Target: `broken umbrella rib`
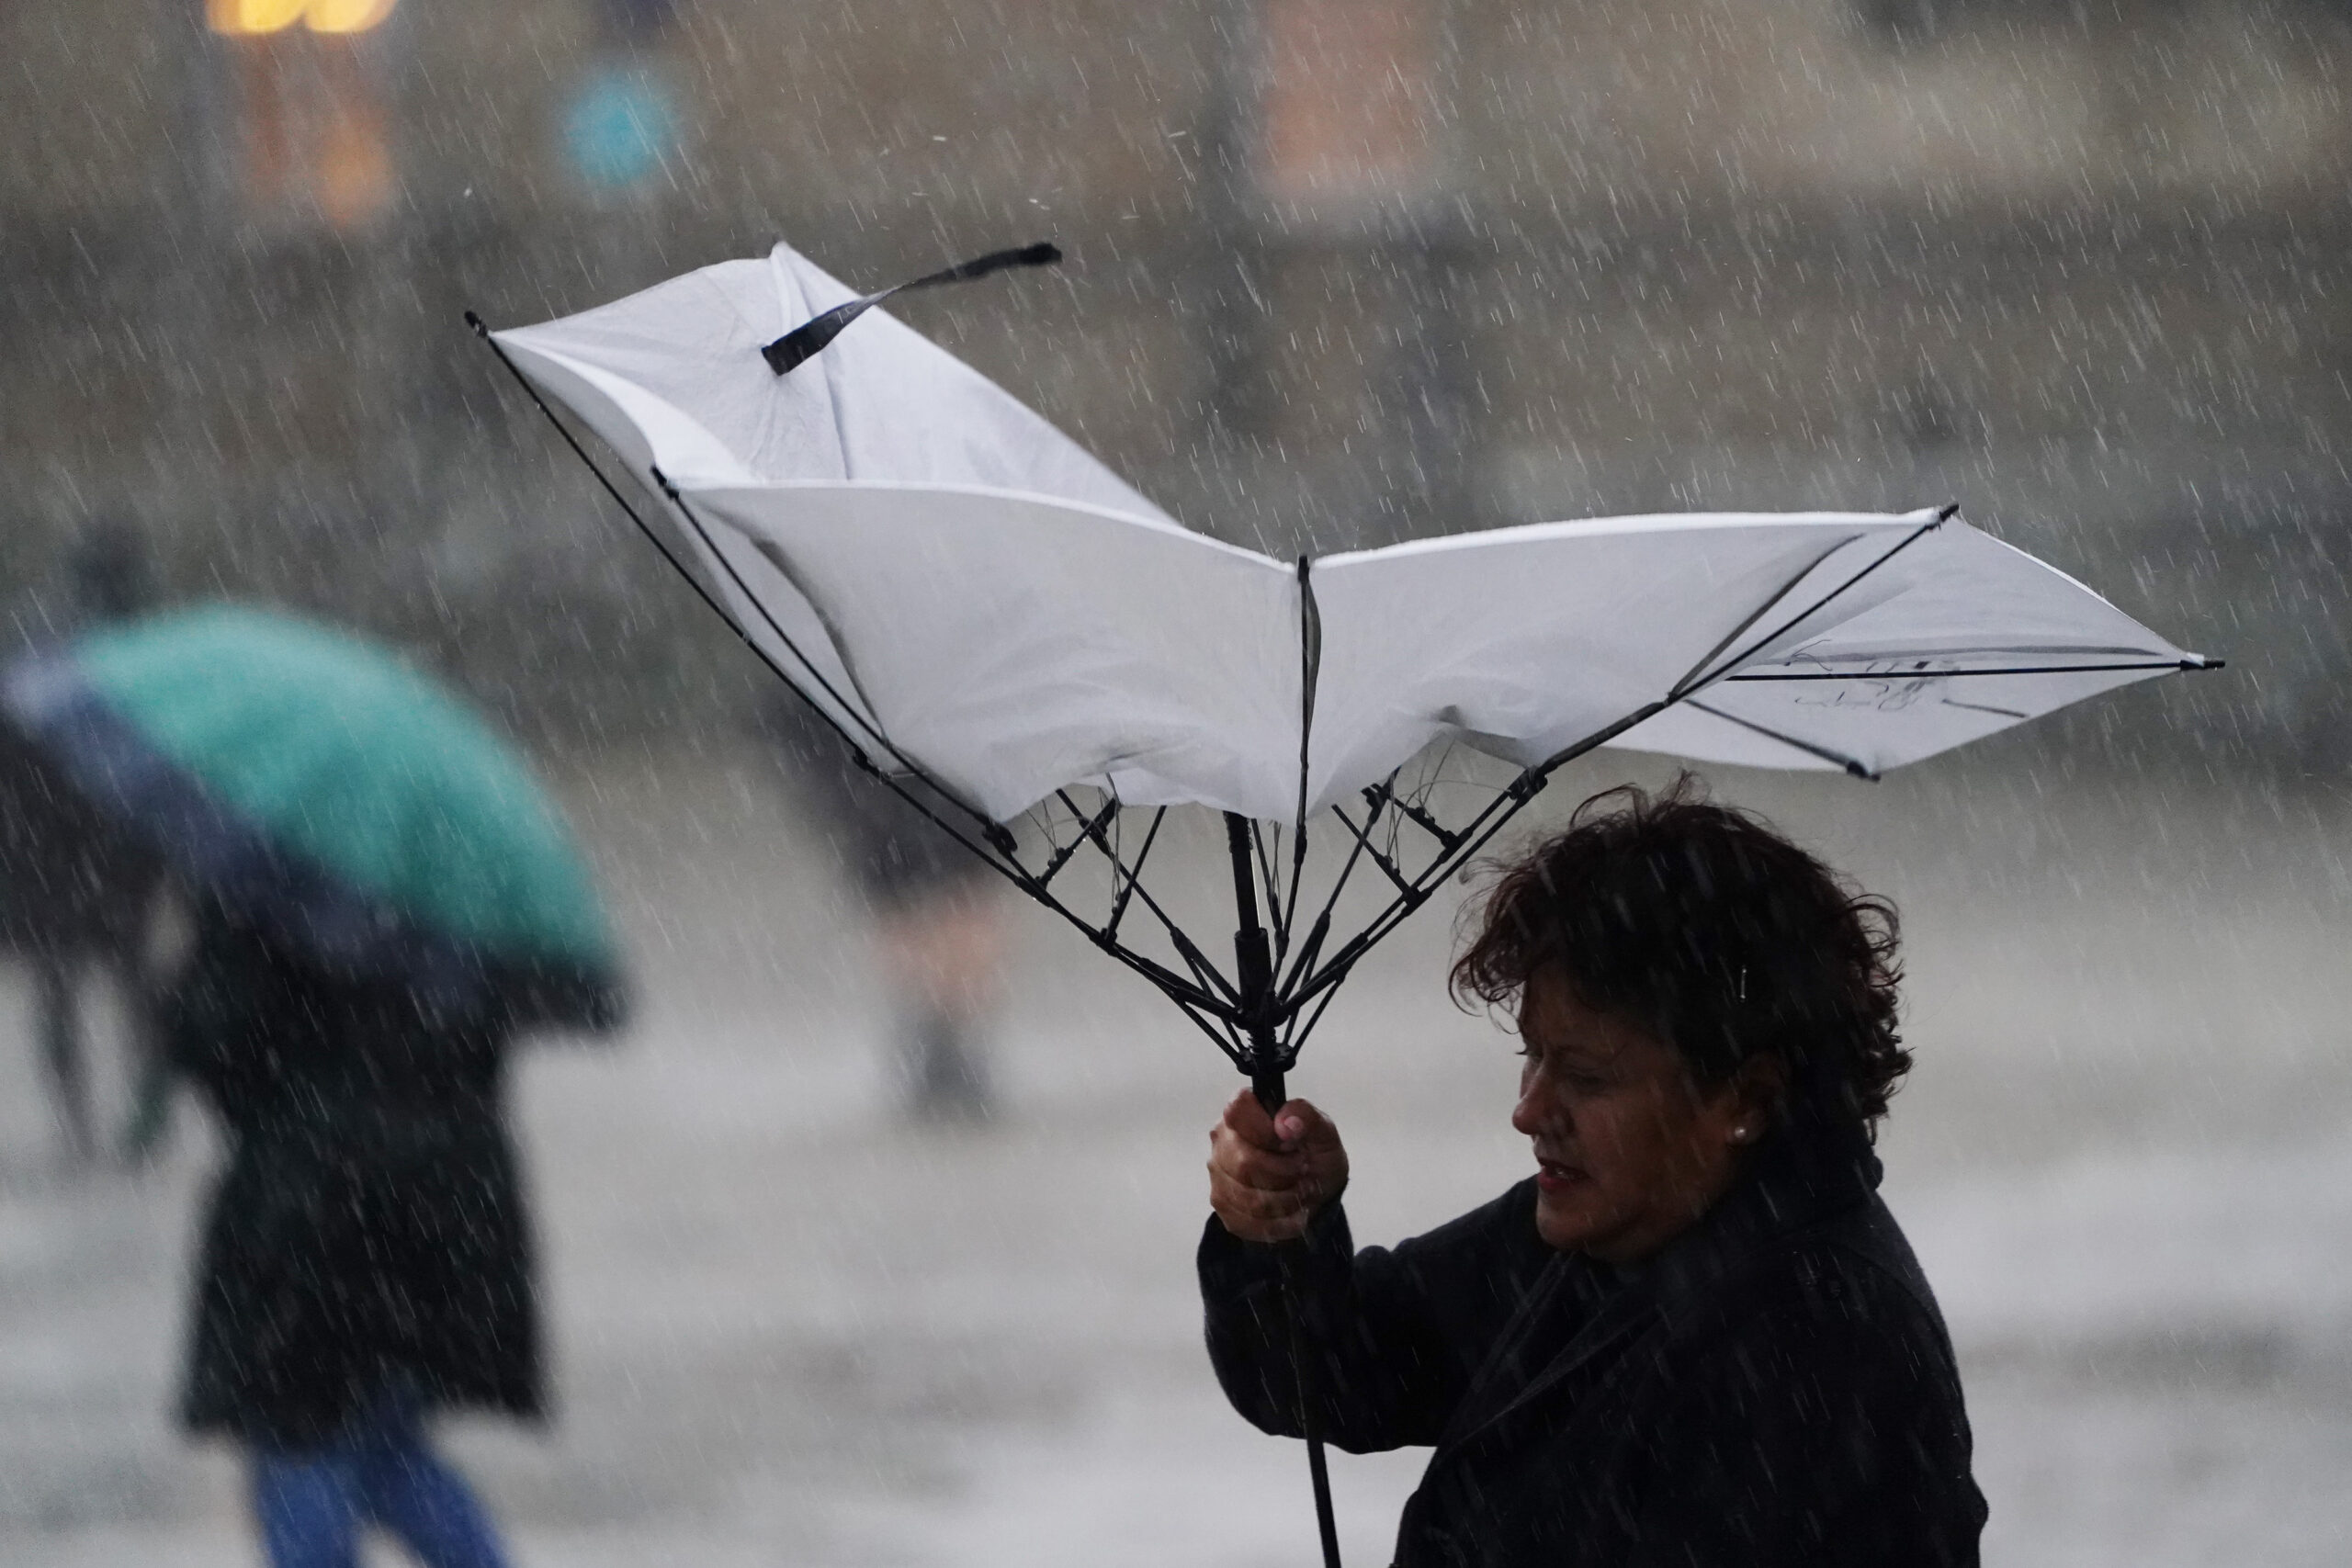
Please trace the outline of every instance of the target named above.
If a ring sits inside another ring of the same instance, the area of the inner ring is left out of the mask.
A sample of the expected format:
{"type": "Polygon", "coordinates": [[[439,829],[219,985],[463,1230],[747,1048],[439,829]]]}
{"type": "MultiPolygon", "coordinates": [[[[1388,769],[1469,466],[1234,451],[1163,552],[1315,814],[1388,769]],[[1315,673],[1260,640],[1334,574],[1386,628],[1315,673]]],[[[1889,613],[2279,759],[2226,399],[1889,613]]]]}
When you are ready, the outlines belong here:
{"type": "MultiPolygon", "coordinates": [[[[1126,886],[1159,923],[1187,964],[1205,986],[1212,984],[1231,999],[1238,995],[1205,958],[1137,877],[1131,878],[1126,886]]],[[[1083,840],[1091,843],[1110,862],[1115,876],[1122,863],[1101,825],[1090,825],[1082,835],[1083,840]]],[[[1085,817],[1063,789],[1056,791],[1057,796],[1082,821],[1085,817]]],[[[1133,952],[1121,945],[1121,952],[1133,952]]]]}
{"type": "Polygon", "coordinates": [[[1360,792],[1368,804],[1375,807],[1385,802],[1437,840],[1445,853],[1451,853],[1459,844],[1464,835],[1456,830],[1448,829],[1422,806],[1396,794],[1391,781],[1366,786],[1360,792]]]}
{"type": "Polygon", "coordinates": [[[2201,659],[2093,664],[2060,664],[1977,669],[1944,670],[1927,669],[1844,671],[1820,671],[1740,673],[1721,677],[1724,683],[1752,683],[1928,680],[2128,672],[2200,672],[2225,669],[2226,660],[2201,659]]]}
{"type": "Polygon", "coordinates": [[[1381,914],[1315,971],[1306,972],[1285,998],[1285,1005],[1299,1006],[1342,982],[1354,964],[1411,915],[1442,880],[1458,870],[1496,838],[1545,786],[1554,772],[1668,708],[1679,699],[1670,697],[1648,704],[1548,757],[1544,762],[1523,770],[1512,784],[1486,806],[1464,829],[1461,849],[1437,858],[1413,881],[1414,897],[1399,894],[1381,914]]]}
{"type": "Polygon", "coordinates": [[[1426,893],[1404,875],[1399,868],[1370,842],[1369,830],[1377,818],[1376,810],[1361,830],[1341,807],[1334,804],[1329,809],[1348,829],[1366,857],[1383,871],[1398,890],[1400,897],[1412,899],[1418,903],[1426,893]]]}
{"type": "MultiPolygon", "coordinates": [[[[1102,829],[1120,809],[1119,801],[1114,795],[1108,797],[1100,812],[1090,822],[1081,817],[1078,834],[1067,844],[1057,848],[1045,867],[1035,874],[1037,886],[1046,886],[1087,842],[1089,836],[1102,829]]],[[[1114,851],[1111,856],[1114,866],[1119,863],[1114,851]]],[[[1067,793],[1057,792],[1066,802],[1067,793]]]]}

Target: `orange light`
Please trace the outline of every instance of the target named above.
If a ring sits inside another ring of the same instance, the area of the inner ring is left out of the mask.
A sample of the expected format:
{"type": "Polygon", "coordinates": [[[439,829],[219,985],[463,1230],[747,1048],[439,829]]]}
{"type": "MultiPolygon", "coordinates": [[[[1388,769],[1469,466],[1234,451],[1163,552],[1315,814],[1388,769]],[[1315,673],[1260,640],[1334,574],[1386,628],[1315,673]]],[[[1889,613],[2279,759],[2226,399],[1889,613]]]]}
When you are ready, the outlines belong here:
{"type": "Polygon", "coordinates": [[[399,0],[308,0],[303,20],[310,30],[320,33],[350,35],[370,30],[384,21],[395,7],[399,0]]]}
{"type": "Polygon", "coordinates": [[[257,36],[282,31],[302,18],[311,0],[207,0],[208,24],[215,33],[232,36],[257,36]]]}
{"type": "Polygon", "coordinates": [[[300,22],[311,32],[334,35],[353,35],[368,31],[381,24],[395,8],[399,0],[206,0],[208,26],[215,33],[229,36],[261,36],[283,31],[300,22]]]}

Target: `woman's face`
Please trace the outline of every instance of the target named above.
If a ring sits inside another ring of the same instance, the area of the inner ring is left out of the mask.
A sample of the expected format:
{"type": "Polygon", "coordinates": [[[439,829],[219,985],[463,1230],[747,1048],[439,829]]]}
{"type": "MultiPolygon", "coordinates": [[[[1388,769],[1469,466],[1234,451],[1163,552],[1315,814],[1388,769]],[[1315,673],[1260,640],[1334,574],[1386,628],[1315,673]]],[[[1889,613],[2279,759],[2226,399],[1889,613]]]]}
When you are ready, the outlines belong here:
{"type": "Polygon", "coordinates": [[[1532,1139],[1538,1166],[1537,1226],[1546,1244],[1616,1265],[1649,1257],[1699,1218],[1732,1183],[1745,1147],[1762,1134],[1767,1101],[1758,1073],[1746,1073],[1712,1090],[1698,1086],[1671,1045],[1620,1017],[1593,1010],[1553,971],[1537,971],[1523,992],[1519,1017],[1524,1063],[1512,1126],[1532,1139]]]}

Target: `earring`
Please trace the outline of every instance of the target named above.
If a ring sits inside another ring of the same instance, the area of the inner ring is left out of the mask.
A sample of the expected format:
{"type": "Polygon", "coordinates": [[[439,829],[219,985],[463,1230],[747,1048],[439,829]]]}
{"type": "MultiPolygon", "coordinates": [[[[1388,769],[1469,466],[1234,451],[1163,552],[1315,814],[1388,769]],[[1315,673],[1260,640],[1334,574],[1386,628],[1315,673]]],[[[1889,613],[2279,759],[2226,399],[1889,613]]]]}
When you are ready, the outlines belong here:
{"type": "Polygon", "coordinates": [[[1744,1122],[1732,1127],[1730,1134],[1730,1140],[1736,1144],[1745,1144],[1752,1140],[1757,1132],[1753,1124],[1744,1122]]]}

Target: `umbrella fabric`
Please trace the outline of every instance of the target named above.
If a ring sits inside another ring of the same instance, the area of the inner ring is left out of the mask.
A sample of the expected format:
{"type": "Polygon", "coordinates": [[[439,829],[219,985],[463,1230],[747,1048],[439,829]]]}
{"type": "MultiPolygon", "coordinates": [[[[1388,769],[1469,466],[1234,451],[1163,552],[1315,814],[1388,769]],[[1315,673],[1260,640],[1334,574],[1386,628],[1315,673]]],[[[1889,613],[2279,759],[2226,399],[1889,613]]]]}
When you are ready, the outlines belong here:
{"type": "Polygon", "coordinates": [[[876,309],[787,376],[771,372],[761,346],[854,293],[782,245],[766,260],[720,264],[580,315],[492,334],[521,371],[594,429],[668,509],[737,626],[883,768],[922,772],[999,821],[1071,783],[1112,786],[1130,804],[1194,803],[1280,821],[1377,783],[1432,741],[1453,740],[1530,767],[1661,702],[1670,705],[1616,742],[1707,761],[1877,773],[2127,682],[2199,663],[2072,580],[1943,514],[1736,513],[1611,519],[1492,530],[1289,564],[1182,529],[1019,402],[876,309]]]}
{"type": "Polygon", "coordinates": [[[241,917],[325,961],[373,975],[395,975],[453,1002],[492,987],[524,1021],[600,1025],[616,1017],[618,998],[614,950],[590,877],[564,824],[514,750],[463,705],[386,651],[341,632],[247,607],[209,607],[149,618],[18,662],[0,691],[8,719],[96,806],[139,831],[194,886],[241,917]]]}

